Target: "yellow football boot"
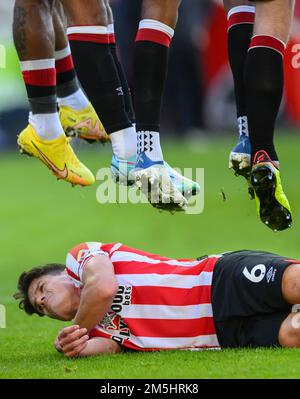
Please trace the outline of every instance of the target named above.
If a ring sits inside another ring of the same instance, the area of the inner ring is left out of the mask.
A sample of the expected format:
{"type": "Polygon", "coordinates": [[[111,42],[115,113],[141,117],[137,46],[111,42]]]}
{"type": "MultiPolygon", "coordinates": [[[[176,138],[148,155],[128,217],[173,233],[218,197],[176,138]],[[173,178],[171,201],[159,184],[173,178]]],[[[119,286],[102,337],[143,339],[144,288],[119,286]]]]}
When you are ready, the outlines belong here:
{"type": "Polygon", "coordinates": [[[276,165],[265,151],[261,150],[255,154],[253,165],[250,177],[255,196],[257,207],[257,211],[263,223],[265,223],[268,227],[274,231],[284,230],[292,226],[292,214],[289,202],[283,190],[280,177],[280,173],[276,165]]]}
{"type": "Polygon", "coordinates": [[[29,124],[20,134],[18,137],[18,145],[21,152],[39,159],[45,164],[58,179],[64,180],[74,185],[88,186],[93,184],[95,180],[94,176],[91,171],[78,160],[69,142],[70,139],[63,135],[57,139],[51,140],[43,140],[38,137],[33,127],[29,124]]]}
{"type": "Polygon", "coordinates": [[[106,132],[103,126],[92,105],[90,104],[84,109],[79,111],[64,105],[60,106],[59,111],[59,115],[62,126],[67,136],[76,136],[89,142],[92,143],[96,141],[100,141],[103,143],[110,141],[109,137],[106,132]]]}

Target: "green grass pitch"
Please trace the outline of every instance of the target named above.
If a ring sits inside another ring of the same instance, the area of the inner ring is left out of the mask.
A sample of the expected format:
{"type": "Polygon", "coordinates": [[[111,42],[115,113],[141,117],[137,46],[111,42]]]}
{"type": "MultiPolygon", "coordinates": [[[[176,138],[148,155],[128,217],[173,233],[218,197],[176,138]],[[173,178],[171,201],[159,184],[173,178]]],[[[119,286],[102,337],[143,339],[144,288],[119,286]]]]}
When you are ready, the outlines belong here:
{"type": "MultiPolygon", "coordinates": [[[[74,188],[63,182],[58,182],[38,161],[19,156],[16,152],[0,155],[1,192],[0,197],[1,242],[0,269],[0,303],[6,307],[6,328],[0,328],[0,378],[260,378],[299,378],[299,350],[237,350],[192,352],[178,351],[155,353],[133,353],[73,360],[68,360],[54,350],[53,343],[56,333],[64,324],[35,316],[30,318],[18,309],[17,304],[12,298],[18,275],[25,269],[52,261],[63,262],[69,248],[82,241],[122,242],[135,247],[173,257],[192,258],[205,254],[246,248],[267,250],[300,259],[300,216],[299,159],[300,137],[282,132],[278,136],[278,148],[281,161],[283,184],[294,212],[294,226],[288,231],[274,234],[260,222],[256,214],[255,203],[249,200],[245,183],[242,178],[235,178],[227,166],[228,155],[235,138],[204,141],[190,145],[182,143],[164,144],[165,158],[175,167],[203,167],[205,171],[205,208],[203,213],[198,215],[179,215],[161,214],[148,205],[114,204],[100,205],[96,200],[97,183],[91,188],[74,188]],[[226,202],[220,191],[225,192],[226,202]]],[[[99,146],[80,145],[78,153],[83,161],[94,171],[109,164],[110,151],[99,146]]]]}

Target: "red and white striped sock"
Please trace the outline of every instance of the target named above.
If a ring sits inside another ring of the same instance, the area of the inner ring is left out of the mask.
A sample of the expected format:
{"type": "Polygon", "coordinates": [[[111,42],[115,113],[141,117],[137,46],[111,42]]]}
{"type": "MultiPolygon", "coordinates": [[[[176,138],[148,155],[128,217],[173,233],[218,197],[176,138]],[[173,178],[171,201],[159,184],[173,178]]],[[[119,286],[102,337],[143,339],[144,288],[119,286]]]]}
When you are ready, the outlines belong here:
{"type": "Polygon", "coordinates": [[[228,30],[234,26],[244,24],[251,24],[253,25],[255,21],[255,7],[253,6],[236,6],[231,9],[228,13],[227,18],[228,26],[228,30]]]}
{"type": "Polygon", "coordinates": [[[55,59],[42,59],[40,60],[21,61],[21,67],[22,73],[26,88],[30,105],[29,123],[33,126],[37,135],[42,139],[47,140],[55,139],[61,136],[64,132],[60,122],[57,110],[56,85],[55,59]]]}
{"type": "Polygon", "coordinates": [[[90,25],[88,26],[72,26],[68,27],[67,32],[68,37],[69,41],[91,42],[95,43],[104,44],[109,44],[109,35],[108,30],[106,26],[90,25]]]}
{"type": "Polygon", "coordinates": [[[135,41],[147,41],[152,42],[163,45],[163,46],[170,47],[171,41],[174,35],[174,31],[171,27],[156,20],[150,19],[144,19],[140,21],[138,30],[135,41]]]}
{"type": "Polygon", "coordinates": [[[59,106],[67,106],[76,110],[80,110],[84,109],[89,105],[89,101],[86,96],[83,92],[79,85],[76,74],[69,44],[67,47],[61,50],[55,52],[55,62],[57,78],[57,94],[58,102],[59,106]]]}
{"type": "Polygon", "coordinates": [[[109,44],[115,44],[116,42],[114,26],[114,24],[109,24],[107,27],[109,38],[109,44]]]}
{"type": "Polygon", "coordinates": [[[267,48],[275,51],[279,53],[283,58],[285,51],[286,45],[284,42],[277,38],[273,36],[265,35],[257,35],[253,36],[250,44],[249,51],[254,49],[257,48],[267,48]]]}
{"type": "Polygon", "coordinates": [[[109,42],[110,38],[108,30],[106,26],[73,26],[68,28],[67,32],[70,43],[73,58],[77,74],[81,84],[102,122],[107,133],[109,134],[132,126],[131,121],[129,120],[124,107],[124,96],[122,87],[110,48],[109,42]]]}

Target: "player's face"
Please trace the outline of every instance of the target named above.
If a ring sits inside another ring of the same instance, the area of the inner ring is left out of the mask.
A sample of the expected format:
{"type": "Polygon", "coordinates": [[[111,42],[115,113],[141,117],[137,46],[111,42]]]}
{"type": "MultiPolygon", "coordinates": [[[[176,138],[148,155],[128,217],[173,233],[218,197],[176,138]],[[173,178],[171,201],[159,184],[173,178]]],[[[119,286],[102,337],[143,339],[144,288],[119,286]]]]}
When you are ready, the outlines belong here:
{"type": "Polygon", "coordinates": [[[80,300],[80,290],[76,287],[74,285],[66,273],[62,273],[58,275],[46,275],[33,280],[29,287],[28,293],[30,302],[38,312],[52,318],[69,321],[73,319],[77,311],[80,300]]]}

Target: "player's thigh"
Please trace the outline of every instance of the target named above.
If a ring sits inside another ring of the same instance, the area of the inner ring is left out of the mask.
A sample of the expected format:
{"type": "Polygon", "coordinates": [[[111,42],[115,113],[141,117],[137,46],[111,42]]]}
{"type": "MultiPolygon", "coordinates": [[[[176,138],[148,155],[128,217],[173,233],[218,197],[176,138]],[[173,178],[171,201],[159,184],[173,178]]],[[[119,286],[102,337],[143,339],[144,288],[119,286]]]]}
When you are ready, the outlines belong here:
{"type": "Polygon", "coordinates": [[[238,317],[232,317],[225,321],[215,321],[215,325],[219,343],[222,348],[231,348],[238,347],[236,348],[257,347],[276,347],[281,346],[279,338],[279,333],[282,325],[291,311],[290,311],[261,313],[257,312],[250,316],[238,317]]]}
{"type": "Polygon", "coordinates": [[[212,291],[212,303],[215,320],[220,321],[224,321],[228,320],[232,317],[246,317],[258,314],[277,312],[290,312],[291,306],[282,295],[282,281],[285,270],[289,267],[289,262],[283,257],[265,252],[244,250],[225,254],[220,258],[215,267],[213,276],[212,291]]]}
{"type": "Polygon", "coordinates": [[[223,0],[224,7],[226,12],[228,13],[232,8],[240,6],[250,6],[254,5],[254,3],[250,1],[246,0],[223,0]]]}
{"type": "Polygon", "coordinates": [[[107,26],[107,12],[106,5],[104,0],[61,0],[66,12],[68,19],[68,25],[96,25],[107,26]]]}
{"type": "Polygon", "coordinates": [[[256,1],[256,14],[254,30],[254,35],[268,35],[273,36],[281,40],[286,44],[289,38],[294,10],[295,0],[273,0],[271,1],[256,1]]]}
{"type": "Polygon", "coordinates": [[[181,0],[143,0],[142,11],[142,19],[154,19],[159,21],[173,28],[174,29],[176,25],[178,17],[178,10],[181,0]]]}
{"type": "Polygon", "coordinates": [[[296,313],[290,313],[285,319],[282,323],[279,331],[279,335],[278,339],[281,346],[284,347],[300,347],[300,313],[298,312],[296,313]]]}

